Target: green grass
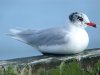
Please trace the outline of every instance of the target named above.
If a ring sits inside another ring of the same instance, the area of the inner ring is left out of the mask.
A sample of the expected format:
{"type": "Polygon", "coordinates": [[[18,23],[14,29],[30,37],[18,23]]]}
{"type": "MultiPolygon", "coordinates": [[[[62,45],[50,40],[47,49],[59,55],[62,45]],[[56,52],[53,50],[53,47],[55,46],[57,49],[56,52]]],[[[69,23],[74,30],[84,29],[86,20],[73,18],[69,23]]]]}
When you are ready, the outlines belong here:
{"type": "Polygon", "coordinates": [[[60,65],[53,68],[47,69],[44,67],[37,68],[39,69],[37,70],[34,68],[37,66],[35,66],[31,64],[32,65],[27,65],[27,64],[23,66],[15,65],[10,65],[6,67],[1,67],[0,70],[0,75],[100,75],[100,62],[95,63],[94,66],[88,66],[84,68],[83,68],[82,64],[78,62],[75,60],[71,61],[73,62],[67,62],[65,61],[61,62],[61,64],[60,65]]]}

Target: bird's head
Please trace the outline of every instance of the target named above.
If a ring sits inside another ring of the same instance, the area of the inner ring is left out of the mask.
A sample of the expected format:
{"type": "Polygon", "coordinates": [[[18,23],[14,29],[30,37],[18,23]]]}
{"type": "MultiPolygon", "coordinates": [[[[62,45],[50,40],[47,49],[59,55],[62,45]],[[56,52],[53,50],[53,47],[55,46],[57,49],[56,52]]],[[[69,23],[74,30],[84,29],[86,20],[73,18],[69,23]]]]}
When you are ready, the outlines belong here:
{"type": "Polygon", "coordinates": [[[88,26],[96,27],[96,24],[92,22],[90,22],[87,16],[88,15],[83,14],[85,13],[73,12],[75,13],[70,14],[69,19],[71,22],[72,23],[77,26],[87,27],[88,26]]]}

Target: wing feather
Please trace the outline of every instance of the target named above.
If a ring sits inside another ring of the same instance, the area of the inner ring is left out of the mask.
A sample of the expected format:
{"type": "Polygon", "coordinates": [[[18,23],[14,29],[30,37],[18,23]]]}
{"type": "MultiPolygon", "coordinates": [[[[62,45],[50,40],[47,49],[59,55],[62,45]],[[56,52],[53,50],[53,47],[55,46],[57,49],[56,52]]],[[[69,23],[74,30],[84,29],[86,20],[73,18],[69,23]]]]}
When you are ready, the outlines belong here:
{"type": "Polygon", "coordinates": [[[52,45],[59,44],[63,44],[67,42],[68,41],[64,39],[66,35],[66,32],[62,29],[48,29],[44,30],[41,30],[37,32],[33,35],[30,36],[30,39],[29,44],[36,46],[45,45],[52,45]]]}

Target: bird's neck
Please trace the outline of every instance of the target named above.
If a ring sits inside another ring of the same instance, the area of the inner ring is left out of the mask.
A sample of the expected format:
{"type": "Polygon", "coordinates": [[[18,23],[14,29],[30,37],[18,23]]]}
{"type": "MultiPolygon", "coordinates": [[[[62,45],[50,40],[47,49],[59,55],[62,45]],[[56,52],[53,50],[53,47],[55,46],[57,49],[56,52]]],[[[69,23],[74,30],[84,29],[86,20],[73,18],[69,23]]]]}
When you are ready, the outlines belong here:
{"type": "Polygon", "coordinates": [[[70,24],[68,27],[69,31],[74,31],[81,30],[85,30],[85,27],[79,26],[81,25],[70,24]]]}

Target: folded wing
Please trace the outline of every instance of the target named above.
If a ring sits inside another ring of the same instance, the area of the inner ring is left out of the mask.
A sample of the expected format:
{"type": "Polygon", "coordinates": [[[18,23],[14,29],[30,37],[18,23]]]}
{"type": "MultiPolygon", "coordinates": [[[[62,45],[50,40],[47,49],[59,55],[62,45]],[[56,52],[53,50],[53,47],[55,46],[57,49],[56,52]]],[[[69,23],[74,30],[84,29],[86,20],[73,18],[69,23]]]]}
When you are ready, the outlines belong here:
{"type": "Polygon", "coordinates": [[[66,34],[67,33],[63,30],[65,29],[58,28],[60,29],[52,28],[54,29],[50,28],[52,29],[40,30],[28,30],[30,29],[22,31],[13,29],[14,30],[10,30],[10,34],[8,34],[12,36],[11,37],[18,40],[33,46],[48,45],[54,45],[63,44],[67,42],[68,41],[64,39],[66,34]]]}

